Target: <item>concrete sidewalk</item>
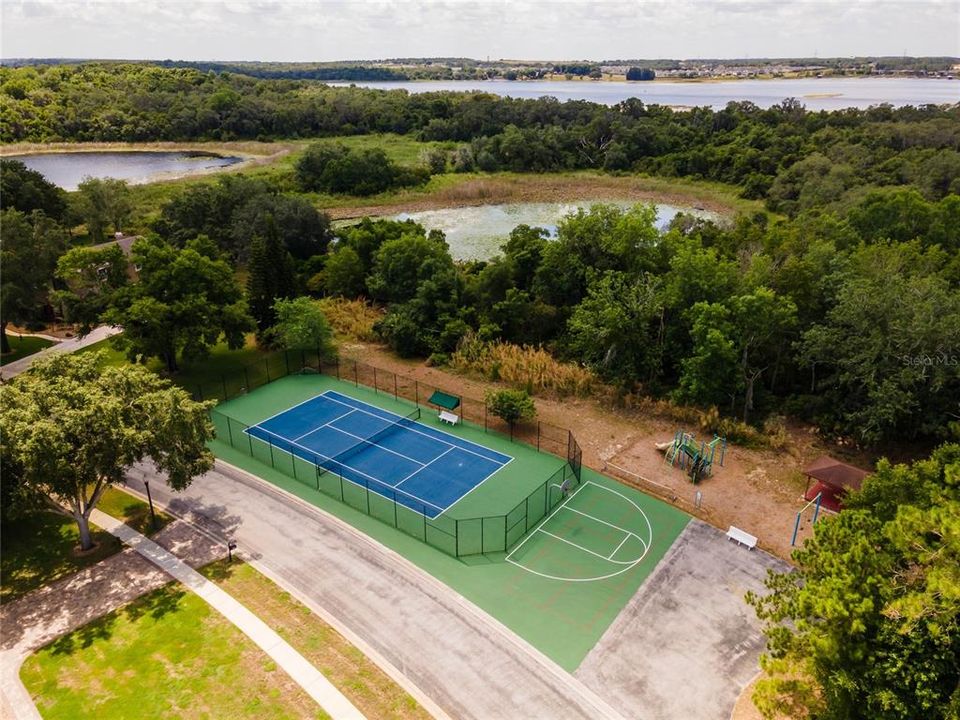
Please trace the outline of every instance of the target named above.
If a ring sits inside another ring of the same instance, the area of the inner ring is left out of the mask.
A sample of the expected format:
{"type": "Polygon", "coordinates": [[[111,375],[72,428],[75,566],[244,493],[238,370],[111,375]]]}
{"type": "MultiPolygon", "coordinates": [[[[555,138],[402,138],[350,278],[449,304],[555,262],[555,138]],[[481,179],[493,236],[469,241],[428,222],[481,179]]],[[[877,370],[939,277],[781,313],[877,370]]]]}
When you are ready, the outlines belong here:
{"type": "Polygon", "coordinates": [[[198,595],[237,627],[265,652],[335,720],[365,720],[364,716],[350,701],[298,652],[255,615],[228,594],[166,550],[120,521],[95,509],[91,516],[92,522],[108,531],[198,595]]]}
{"type": "Polygon", "coordinates": [[[135,467],[126,477],[129,485],[141,492],[144,473],[151,482],[153,497],[175,514],[215,530],[218,536],[234,538],[250,560],[336,618],[338,624],[363,641],[450,716],[463,720],[622,720],[623,716],[577,679],[466,599],[398,554],[366,536],[348,524],[244,472],[218,461],[214,470],[198,478],[185,491],[173,493],[152,466],[135,467]]]}
{"type": "Polygon", "coordinates": [[[72,338],[64,340],[33,354],[10,363],[0,368],[0,377],[6,380],[16,376],[30,367],[35,360],[56,354],[75,351],[122,332],[122,328],[113,326],[99,326],[81,338],[72,338]]]}
{"type": "MultiPolygon", "coordinates": [[[[121,552],[91,566],[39,588],[0,607],[0,717],[21,720],[36,720],[40,717],[31,697],[20,681],[19,673],[21,665],[30,653],[132,601],[144,594],[168,584],[172,580],[169,575],[128,547],[121,552]]],[[[195,567],[200,567],[226,555],[224,544],[197,531],[189,524],[176,520],[155,535],[156,542],[169,549],[195,567]]]]}

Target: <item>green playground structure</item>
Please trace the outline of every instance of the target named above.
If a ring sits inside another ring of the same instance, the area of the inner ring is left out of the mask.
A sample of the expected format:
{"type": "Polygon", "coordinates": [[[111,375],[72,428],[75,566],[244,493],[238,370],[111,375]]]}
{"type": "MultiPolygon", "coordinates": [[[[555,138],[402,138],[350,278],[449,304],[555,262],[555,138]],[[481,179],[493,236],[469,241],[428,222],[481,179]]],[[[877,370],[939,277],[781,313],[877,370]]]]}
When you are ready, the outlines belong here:
{"type": "Polygon", "coordinates": [[[709,443],[702,439],[698,444],[693,434],[680,429],[676,433],[673,440],[665,448],[665,461],[672,466],[677,465],[688,473],[694,483],[698,483],[702,478],[711,474],[718,446],[720,450],[718,465],[723,466],[727,442],[725,438],[715,435],[709,443]]]}

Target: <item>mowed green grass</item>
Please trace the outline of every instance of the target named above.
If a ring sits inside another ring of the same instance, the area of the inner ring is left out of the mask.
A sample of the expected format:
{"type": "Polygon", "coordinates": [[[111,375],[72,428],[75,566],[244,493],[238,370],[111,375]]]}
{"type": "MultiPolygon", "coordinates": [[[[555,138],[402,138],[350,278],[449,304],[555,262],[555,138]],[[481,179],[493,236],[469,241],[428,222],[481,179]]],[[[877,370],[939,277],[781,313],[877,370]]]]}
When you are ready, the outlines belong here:
{"type": "MultiPolygon", "coordinates": [[[[37,588],[99,562],[123,549],[118,539],[91,523],[91,531],[96,548],[82,555],[76,551],[79,545],[79,532],[76,522],[70,518],[46,511],[3,522],[0,531],[2,550],[0,554],[0,604],[13,600],[37,588]]],[[[122,520],[142,533],[151,534],[149,509],[146,503],[118,489],[108,488],[97,507],[103,511],[122,520]]],[[[157,529],[161,528],[172,519],[157,511],[157,529]]]]}
{"type": "Polygon", "coordinates": [[[173,583],[64,637],[27,658],[20,675],[43,717],[49,720],[95,717],[104,720],[135,718],[139,720],[166,720],[170,718],[217,718],[270,720],[328,717],[316,703],[243,634],[198,597],[173,583]]]}
{"type": "Polygon", "coordinates": [[[53,341],[42,338],[27,336],[23,337],[11,334],[7,335],[11,348],[11,352],[0,356],[0,365],[5,365],[33,354],[45,348],[54,345],[53,341]]]}
{"type": "MultiPolygon", "coordinates": [[[[652,542],[644,557],[626,570],[608,578],[587,582],[550,579],[503,560],[503,553],[457,559],[306,484],[291,477],[289,457],[277,452],[275,468],[250,456],[244,447],[242,431],[234,432],[236,449],[225,436],[210,445],[218,457],[250,472],[336,516],[400,554],[496,618],[570,672],[576,669],[673,543],[691,518],[677,509],[583,467],[583,479],[610,488],[636,504],[650,521],[652,542]]],[[[460,519],[482,515],[501,515],[511,509],[564,463],[561,459],[468,424],[456,427],[456,434],[516,458],[446,513],[460,519]]],[[[220,412],[252,424],[331,388],[396,413],[408,411],[410,405],[391,396],[324,376],[308,375],[284,378],[221,405],[220,412]]],[[[424,410],[422,422],[439,426],[434,413],[424,410]]]]}

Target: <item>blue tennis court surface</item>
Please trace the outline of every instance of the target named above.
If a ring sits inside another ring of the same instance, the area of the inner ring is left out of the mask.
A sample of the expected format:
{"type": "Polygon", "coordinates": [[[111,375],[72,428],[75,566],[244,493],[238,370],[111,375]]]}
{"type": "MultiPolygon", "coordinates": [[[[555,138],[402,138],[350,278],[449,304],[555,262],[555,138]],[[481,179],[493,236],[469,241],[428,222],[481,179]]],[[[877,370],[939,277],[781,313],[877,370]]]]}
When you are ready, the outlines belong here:
{"type": "Polygon", "coordinates": [[[333,391],[328,391],[246,429],[250,435],[316,465],[320,472],[332,472],[434,519],[513,459],[509,456],[436,429],[415,422],[420,412],[404,417],[333,391]]]}

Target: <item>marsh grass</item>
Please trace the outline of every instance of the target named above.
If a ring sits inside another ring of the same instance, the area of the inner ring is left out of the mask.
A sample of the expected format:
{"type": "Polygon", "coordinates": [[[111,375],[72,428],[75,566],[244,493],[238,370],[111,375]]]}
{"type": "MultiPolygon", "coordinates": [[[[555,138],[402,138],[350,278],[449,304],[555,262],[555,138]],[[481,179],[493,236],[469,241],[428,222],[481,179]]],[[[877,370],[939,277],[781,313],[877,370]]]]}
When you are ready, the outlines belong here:
{"type": "Polygon", "coordinates": [[[382,311],[373,307],[365,301],[360,299],[350,299],[335,297],[327,297],[319,301],[320,306],[338,339],[353,340],[363,342],[377,342],[377,337],[373,328],[375,323],[382,317],[382,311]]]}
{"type": "Polygon", "coordinates": [[[450,358],[450,365],[456,369],[480,374],[492,381],[501,381],[526,390],[530,394],[540,395],[552,393],[562,396],[585,396],[597,389],[600,383],[594,374],[584,366],[558,361],[542,347],[520,346],[500,341],[486,342],[472,336],[466,336],[461,342],[457,350],[450,358]]]}

